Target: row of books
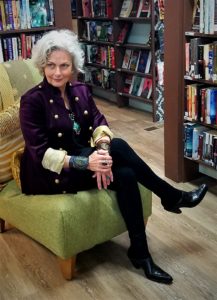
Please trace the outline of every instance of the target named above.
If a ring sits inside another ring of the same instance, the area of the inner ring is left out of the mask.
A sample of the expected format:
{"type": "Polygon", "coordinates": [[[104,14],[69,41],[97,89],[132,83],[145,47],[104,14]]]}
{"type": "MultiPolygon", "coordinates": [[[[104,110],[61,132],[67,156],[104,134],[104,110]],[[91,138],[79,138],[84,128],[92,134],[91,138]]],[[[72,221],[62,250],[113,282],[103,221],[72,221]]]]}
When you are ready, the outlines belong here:
{"type": "Polygon", "coordinates": [[[151,13],[151,9],[150,0],[124,0],[122,4],[122,5],[120,13],[120,17],[135,17],[139,18],[140,17],[144,17],[149,18],[151,13]]]}
{"type": "Polygon", "coordinates": [[[192,84],[186,85],[185,106],[185,118],[189,120],[190,121],[198,121],[207,124],[217,125],[217,87],[206,87],[202,84],[194,83],[196,84],[192,84]]]}
{"type": "Polygon", "coordinates": [[[101,87],[105,89],[110,90],[115,92],[116,90],[116,72],[111,70],[105,69],[100,69],[93,67],[86,67],[85,70],[84,77],[84,81],[93,85],[101,87]]]}
{"type": "Polygon", "coordinates": [[[214,0],[195,0],[194,2],[193,17],[193,24],[192,29],[197,31],[201,33],[210,34],[214,34],[212,33],[217,32],[217,2],[214,0]]]}
{"type": "Polygon", "coordinates": [[[211,43],[207,43],[203,40],[205,39],[197,38],[193,38],[189,42],[185,44],[186,69],[186,75],[196,79],[202,79],[214,81],[217,81],[217,42],[215,41],[211,43]]]}
{"type": "Polygon", "coordinates": [[[111,21],[105,22],[107,21],[85,21],[85,31],[83,37],[84,38],[89,41],[107,41],[112,42],[113,40],[113,26],[111,21]]]}
{"type": "Polygon", "coordinates": [[[127,74],[124,81],[123,93],[130,94],[135,96],[142,97],[146,99],[150,99],[152,94],[152,79],[150,78],[146,78],[139,76],[135,75],[127,74]]]}
{"type": "Polygon", "coordinates": [[[35,34],[30,34],[32,35],[22,33],[20,36],[9,37],[1,38],[0,41],[0,63],[3,62],[10,60],[15,60],[31,58],[31,55],[32,47],[36,42],[36,41],[42,37],[42,34],[39,33],[35,34]]]}
{"type": "Polygon", "coordinates": [[[151,60],[151,51],[149,50],[138,50],[126,49],[125,52],[122,65],[122,68],[147,74],[150,72],[151,60]]]}
{"type": "Polygon", "coordinates": [[[98,65],[103,66],[110,68],[115,68],[116,66],[115,62],[114,47],[109,46],[105,46],[88,44],[83,44],[84,52],[85,50],[85,55],[86,63],[100,64],[98,65]]]}
{"type": "Polygon", "coordinates": [[[5,0],[0,2],[0,31],[13,30],[24,29],[28,29],[37,27],[52,26],[54,25],[54,19],[53,0],[38,0],[40,1],[32,0],[5,0]]]}
{"type": "Polygon", "coordinates": [[[82,15],[85,17],[106,17],[111,18],[112,16],[112,0],[82,0],[82,15]]]}
{"type": "Polygon", "coordinates": [[[217,170],[217,130],[207,129],[209,128],[193,123],[192,123],[186,122],[188,123],[184,123],[184,154],[185,156],[194,160],[200,160],[212,167],[216,168],[217,170]]]}

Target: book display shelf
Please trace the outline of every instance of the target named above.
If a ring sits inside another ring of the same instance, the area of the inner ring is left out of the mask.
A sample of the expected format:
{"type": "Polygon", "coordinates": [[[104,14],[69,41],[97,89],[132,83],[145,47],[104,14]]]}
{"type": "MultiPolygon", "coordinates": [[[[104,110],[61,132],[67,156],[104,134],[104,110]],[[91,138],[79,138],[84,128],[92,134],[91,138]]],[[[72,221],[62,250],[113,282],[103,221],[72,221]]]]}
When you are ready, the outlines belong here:
{"type": "Polygon", "coordinates": [[[0,62],[11,60],[24,59],[31,58],[31,52],[32,46],[41,36],[45,32],[57,28],[65,28],[72,29],[71,12],[71,4],[70,0],[43,0],[39,1],[13,0],[4,0],[0,2],[0,62]]]}
{"type": "Polygon", "coordinates": [[[82,79],[87,83],[93,87],[93,91],[100,90],[107,94],[104,98],[111,99],[112,97],[119,107],[129,105],[130,101],[140,102],[148,107],[148,110],[152,112],[153,117],[153,121],[159,121],[157,110],[155,89],[156,85],[155,44],[155,0],[134,0],[124,0],[120,1],[112,0],[89,0],[77,1],[77,22],[79,39],[83,46],[85,54],[85,73],[82,79]]]}
{"type": "Polygon", "coordinates": [[[175,5],[173,0],[168,0],[165,12],[165,121],[165,175],[170,178],[176,181],[183,181],[190,180],[201,175],[201,173],[217,179],[217,64],[217,21],[214,15],[217,11],[217,6],[214,1],[207,1],[179,0],[175,5]],[[172,45],[177,44],[175,51],[172,45]]]}

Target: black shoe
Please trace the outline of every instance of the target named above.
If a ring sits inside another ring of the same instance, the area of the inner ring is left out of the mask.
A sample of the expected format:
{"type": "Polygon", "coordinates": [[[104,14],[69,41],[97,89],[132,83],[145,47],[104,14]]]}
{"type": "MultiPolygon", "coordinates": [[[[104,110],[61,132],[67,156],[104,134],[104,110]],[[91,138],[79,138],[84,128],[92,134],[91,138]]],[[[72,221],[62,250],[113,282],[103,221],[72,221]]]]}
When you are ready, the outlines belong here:
{"type": "Polygon", "coordinates": [[[164,271],[154,263],[151,257],[152,256],[145,258],[141,259],[131,258],[128,252],[128,256],[134,267],[138,269],[141,268],[143,269],[147,278],[153,281],[160,282],[158,283],[171,284],[173,280],[173,279],[169,274],[164,271]]]}
{"type": "Polygon", "coordinates": [[[208,189],[207,185],[206,184],[202,184],[200,187],[190,192],[182,192],[182,196],[180,200],[173,206],[172,207],[164,205],[164,209],[171,212],[179,214],[183,211],[180,210],[181,207],[186,207],[191,208],[196,206],[201,202],[205,195],[208,189]]]}

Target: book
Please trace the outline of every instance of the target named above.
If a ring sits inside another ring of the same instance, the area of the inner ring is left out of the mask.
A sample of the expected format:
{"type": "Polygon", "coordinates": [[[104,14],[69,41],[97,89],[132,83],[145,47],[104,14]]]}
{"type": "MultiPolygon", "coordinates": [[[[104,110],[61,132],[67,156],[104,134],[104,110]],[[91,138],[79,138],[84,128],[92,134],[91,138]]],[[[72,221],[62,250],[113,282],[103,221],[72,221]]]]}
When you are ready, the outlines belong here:
{"type": "Polygon", "coordinates": [[[138,95],[138,91],[142,80],[143,78],[139,76],[134,76],[132,81],[131,88],[129,92],[131,94],[136,96],[138,95]]]}
{"type": "Polygon", "coordinates": [[[133,7],[133,0],[124,0],[122,4],[121,10],[120,13],[120,15],[118,16],[123,17],[129,17],[130,14],[133,7]]]}
{"type": "Polygon", "coordinates": [[[129,17],[137,17],[137,15],[140,3],[140,0],[134,0],[133,2],[133,6],[129,15],[129,17]]]}
{"type": "Polygon", "coordinates": [[[4,31],[8,28],[5,27],[7,26],[6,24],[6,20],[5,9],[3,1],[0,1],[0,5],[1,19],[2,26],[1,26],[3,31],[4,31]]]}
{"type": "Polygon", "coordinates": [[[149,43],[150,37],[151,28],[151,24],[147,23],[133,23],[132,27],[129,33],[129,35],[127,41],[129,43],[138,44],[142,44],[144,45],[149,43]]]}
{"type": "Polygon", "coordinates": [[[199,32],[200,28],[200,0],[194,0],[194,4],[192,18],[192,29],[199,32]]]}
{"type": "Polygon", "coordinates": [[[193,129],[198,125],[194,123],[186,122],[188,123],[184,123],[184,155],[191,158],[192,156],[192,151],[193,135],[193,129]]]}
{"type": "Polygon", "coordinates": [[[3,53],[2,42],[0,38],[0,63],[4,62],[4,58],[3,53]]]}
{"type": "Polygon", "coordinates": [[[152,90],[152,79],[150,78],[144,78],[143,84],[141,88],[139,90],[138,96],[140,96],[144,98],[149,99],[151,98],[152,90]],[[141,90],[141,95],[140,93],[141,90]]]}
{"type": "Polygon", "coordinates": [[[28,29],[30,25],[31,28],[48,26],[54,25],[52,23],[51,16],[49,0],[43,0],[39,1],[35,0],[29,0],[29,10],[26,7],[26,11],[30,11],[29,12],[29,17],[27,13],[27,27],[28,29]]]}
{"type": "Polygon", "coordinates": [[[117,42],[120,43],[125,43],[126,40],[129,33],[130,29],[132,25],[131,23],[125,23],[123,27],[122,27],[118,36],[117,42]]]}
{"type": "Polygon", "coordinates": [[[196,160],[200,159],[199,142],[199,137],[201,134],[202,133],[206,131],[208,129],[204,126],[198,126],[200,125],[193,127],[192,140],[192,159],[196,160]]]}
{"type": "Polygon", "coordinates": [[[159,18],[160,20],[164,20],[164,0],[159,0],[157,1],[158,5],[159,13],[159,18]]]}
{"type": "Polygon", "coordinates": [[[132,74],[127,74],[124,80],[124,83],[123,92],[129,94],[130,89],[132,84],[133,76],[132,74]]]}
{"type": "Polygon", "coordinates": [[[83,17],[91,17],[92,13],[91,12],[91,4],[90,0],[82,0],[82,9],[83,17]]]}
{"type": "Polygon", "coordinates": [[[129,69],[132,71],[136,71],[137,70],[137,66],[139,61],[140,51],[138,50],[133,50],[131,56],[129,65],[129,69]]]}
{"type": "Polygon", "coordinates": [[[144,17],[149,18],[151,13],[150,5],[150,1],[148,0],[140,0],[139,9],[138,7],[137,17],[144,17]]]}
{"type": "Polygon", "coordinates": [[[106,15],[108,18],[112,18],[113,13],[112,4],[112,0],[106,0],[106,15]]]}
{"type": "Polygon", "coordinates": [[[140,54],[140,55],[137,68],[136,71],[143,73],[149,73],[150,69],[151,59],[151,51],[149,50],[142,50],[140,54]]]}
{"type": "Polygon", "coordinates": [[[130,59],[132,51],[131,49],[126,49],[125,52],[122,64],[122,68],[127,69],[128,69],[130,61],[130,59]]]}

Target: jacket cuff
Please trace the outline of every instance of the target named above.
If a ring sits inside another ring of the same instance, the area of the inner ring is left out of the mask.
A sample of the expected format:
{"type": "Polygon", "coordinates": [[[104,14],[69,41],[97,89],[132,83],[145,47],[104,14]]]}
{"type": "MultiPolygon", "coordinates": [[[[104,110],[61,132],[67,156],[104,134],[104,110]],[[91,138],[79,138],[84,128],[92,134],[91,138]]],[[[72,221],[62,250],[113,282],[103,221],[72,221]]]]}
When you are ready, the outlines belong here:
{"type": "Polygon", "coordinates": [[[42,165],[44,168],[57,173],[60,174],[61,170],[62,170],[64,163],[65,156],[67,155],[67,152],[63,150],[56,150],[52,148],[48,148],[45,153],[42,160],[42,165]]]}
{"type": "Polygon", "coordinates": [[[103,125],[99,126],[94,130],[93,135],[91,139],[91,146],[94,147],[96,146],[97,141],[101,138],[105,136],[109,136],[110,140],[113,138],[113,134],[107,125],[103,125]]]}

